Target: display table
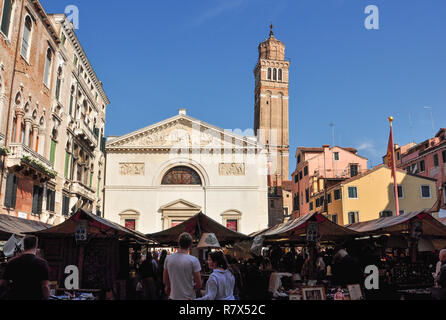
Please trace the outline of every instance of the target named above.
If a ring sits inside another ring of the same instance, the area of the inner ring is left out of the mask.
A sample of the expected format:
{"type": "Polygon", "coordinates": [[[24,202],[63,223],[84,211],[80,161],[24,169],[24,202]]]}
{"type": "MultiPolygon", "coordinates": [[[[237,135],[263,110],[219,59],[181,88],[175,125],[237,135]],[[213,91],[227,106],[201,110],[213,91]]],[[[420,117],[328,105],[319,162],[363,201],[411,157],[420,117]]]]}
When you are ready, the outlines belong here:
{"type": "Polygon", "coordinates": [[[102,291],[101,289],[82,289],[76,290],[72,289],[68,290],[67,289],[57,288],[55,291],[56,294],[51,296],[50,299],[53,300],[100,300],[97,298],[101,295],[102,291]]]}
{"type": "Polygon", "coordinates": [[[400,296],[400,300],[409,300],[413,301],[424,300],[433,300],[432,297],[432,292],[431,288],[427,288],[425,289],[413,289],[397,290],[398,295],[400,296]]]}

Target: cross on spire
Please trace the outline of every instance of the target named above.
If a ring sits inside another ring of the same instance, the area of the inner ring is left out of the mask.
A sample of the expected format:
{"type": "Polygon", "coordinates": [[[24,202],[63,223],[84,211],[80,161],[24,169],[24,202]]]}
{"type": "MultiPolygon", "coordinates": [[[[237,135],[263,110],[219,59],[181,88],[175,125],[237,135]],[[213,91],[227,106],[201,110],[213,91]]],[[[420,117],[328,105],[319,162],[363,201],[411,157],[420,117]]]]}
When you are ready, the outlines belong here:
{"type": "Polygon", "coordinates": [[[273,30],[274,26],[271,22],[270,27],[270,37],[273,37],[274,35],[274,31],[273,30]]]}

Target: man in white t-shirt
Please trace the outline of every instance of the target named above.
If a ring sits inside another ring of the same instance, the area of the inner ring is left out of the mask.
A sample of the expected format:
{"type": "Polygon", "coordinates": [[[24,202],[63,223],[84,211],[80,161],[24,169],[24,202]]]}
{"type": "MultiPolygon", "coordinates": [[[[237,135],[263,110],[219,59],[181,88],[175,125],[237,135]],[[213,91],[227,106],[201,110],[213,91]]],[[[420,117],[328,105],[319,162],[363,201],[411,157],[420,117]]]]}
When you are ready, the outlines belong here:
{"type": "Polygon", "coordinates": [[[189,255],[189,251],[192,245],[193,240],[190,234],[184,232],[179,238],[178,242],[179,244],[179,251],[165,258],[163,281],[170,300],[192,300],[196,298],[195,290],[201,289],[202,285],[200,273],[201,267],[199,260],[196,257],[189,255]]]}

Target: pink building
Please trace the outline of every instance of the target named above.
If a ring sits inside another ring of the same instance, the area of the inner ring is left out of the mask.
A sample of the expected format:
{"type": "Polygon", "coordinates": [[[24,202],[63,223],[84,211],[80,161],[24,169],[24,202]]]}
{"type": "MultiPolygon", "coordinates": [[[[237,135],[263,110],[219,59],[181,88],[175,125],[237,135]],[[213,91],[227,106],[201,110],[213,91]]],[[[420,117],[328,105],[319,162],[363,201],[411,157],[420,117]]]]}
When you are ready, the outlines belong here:
{"type": "Polygon", "coordinates": [[[443,190],[442,203],[442,207],[446,209],[446,129],[442,127],[435,137],[427,140],[414,146],[401,155],[401,163],[399,163],[399,167],[404,169],[410,173],[432,178],[437,180],[437,190],[443,190]]]}
{"type": "Polygon", "coordinates": [[[368,159],[362,157],[357,154],[357,150],[353,148],[330,147],[329,145],[325,145],[320,148],[309,148],[299,147],[296,152],[297,166],[295,171],[292,175],[293,179],[292,194],[293,192],[293,216],[296,218],[310,213],[310,200],[313,195],[322,191],[327,188],[344,180],[356,176],[368,170],[368,159]]]}

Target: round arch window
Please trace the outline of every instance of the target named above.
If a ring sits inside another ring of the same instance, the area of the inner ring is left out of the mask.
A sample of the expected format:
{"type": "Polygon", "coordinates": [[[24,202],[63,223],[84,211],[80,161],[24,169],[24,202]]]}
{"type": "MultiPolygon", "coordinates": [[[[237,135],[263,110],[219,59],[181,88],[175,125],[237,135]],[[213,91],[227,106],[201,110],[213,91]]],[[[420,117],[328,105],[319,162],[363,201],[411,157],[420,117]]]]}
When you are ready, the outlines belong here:
{"type": "Polygon", "coordinates": [[[162,181],[162,185],[202,185],[201,179],[197,172],[190,168],[185,166],[178,166],[180,167],[175,167],[169,170],[164,176],[162,181]]]}

